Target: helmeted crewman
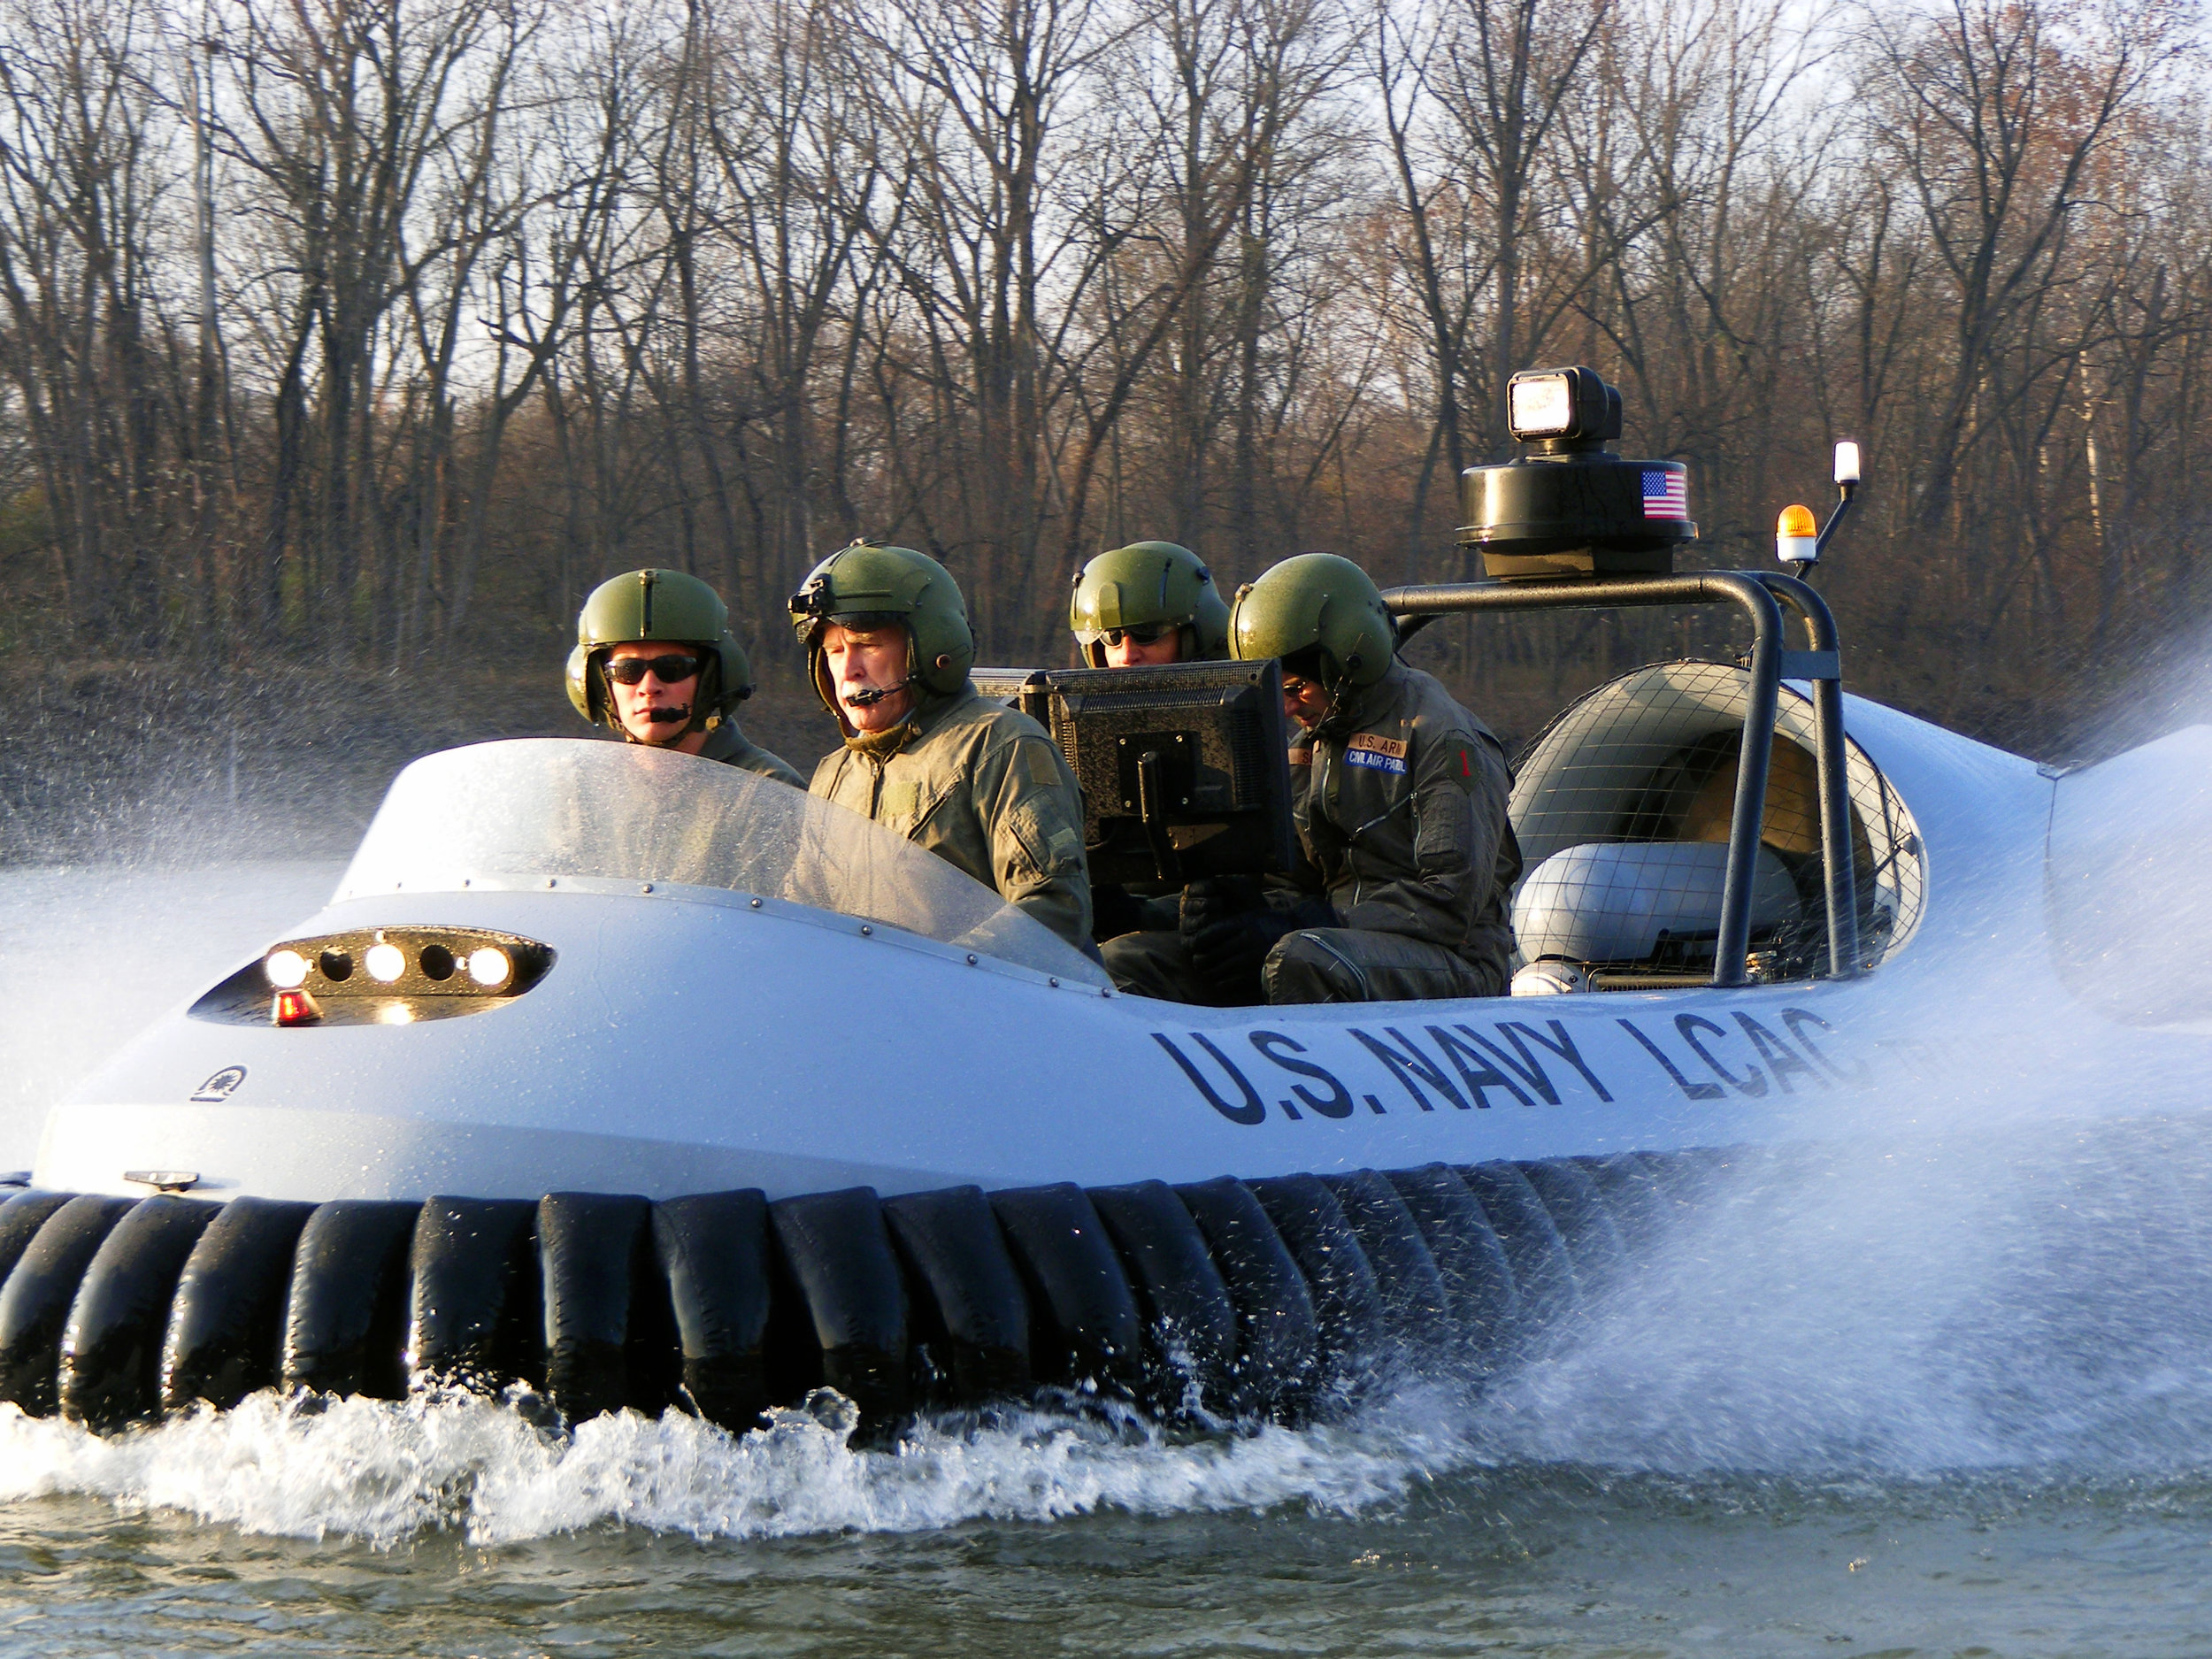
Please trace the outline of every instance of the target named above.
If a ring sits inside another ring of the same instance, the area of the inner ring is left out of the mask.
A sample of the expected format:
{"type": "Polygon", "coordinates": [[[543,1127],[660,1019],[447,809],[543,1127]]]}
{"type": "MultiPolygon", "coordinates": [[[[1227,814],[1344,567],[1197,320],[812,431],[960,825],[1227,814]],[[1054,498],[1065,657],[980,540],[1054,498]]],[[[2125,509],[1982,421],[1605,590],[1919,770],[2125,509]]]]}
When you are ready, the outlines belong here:
{"type": "Polygon", "coordinates": [[[1086,664],[1094,667],[1125,667],[1228,658],[1229,608],[1206,565],[1190,549],[1172,542],[1153,541],[1135,543],[1094,557],[1076,577],[1070,608],[1070,626],[1086,664]]]}
{"type": "Polygon", "coordinates": [[[1245,895],[1217,891],[1187,897],[1177,934],[1139,934],[1106,947],[1107,965],[1125,989],[1211,1002],[1256,969],[1268,1002],[1354,1002],[1500,995],[1507,990],[1512,943],[1508,898],[1521,863],[1507,810],[1511,780],[1501,744],[1432,677],[1394,660],[1394,628],[1375,584],[1353,563],[1329,554],[1303,554],[1280,563],[1239,593],[1232,611],[1231,648],[1238,660],[1280,659],[1286,710],[1309,737],[1292,759],[1308,771],[1294,818],[1311,867],[1305,893],[1245,895]]]}
{"type": "Polygon", "coordinates": [[[844,746],[820,761],[810,787],[811,794],[863,814],[945,859],[1080,949],[1089,943],[1091,903],[1082,839],[1083,813],[1079,786],[1056,746],[1035,720],[979,695],[969,678],[975,650],[964,599],[951,576],[937,561],[912,549],[856,542],[818,564],[789,603],[795,630],[807,655],[810,680],[845,733],[844,746]]]}
{"type": "MultiPolygon", "coordinates": [[[[1070,603],[1070,627],[1087,666],[1122,668],[1227,659],[1229,607],[1206,565],[1187,548],[1168,541],[1147,541],[1102,553],[1087,563],[1076,577],[1070,603]]],[[[1175,928],[1182,888],[1099,883],[1093,886],[1094,937],[1102,941],[1135,931],[1175,928]]]]}
{"type": "Polygon", "coordinates": [[[629,742],[671,749],[733,765],[801,788],[805,782],[793,766],[745,738],[732,712],[755,688],[749,659],[728,627],[728,608],[709,585],[684,572],[648,568],[611,578],[594,589],[579,614],[578,640],[566,662],[569,700],[588,720],[606,725],[629,742]]]}

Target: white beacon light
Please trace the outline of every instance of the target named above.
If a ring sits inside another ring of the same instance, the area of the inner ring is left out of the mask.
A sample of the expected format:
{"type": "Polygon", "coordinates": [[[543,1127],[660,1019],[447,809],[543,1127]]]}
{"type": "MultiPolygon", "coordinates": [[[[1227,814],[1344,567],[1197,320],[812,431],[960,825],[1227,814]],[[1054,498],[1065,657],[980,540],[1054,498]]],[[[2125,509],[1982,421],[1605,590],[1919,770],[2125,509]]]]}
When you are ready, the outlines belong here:
{"type": "Polygon", "coordinates": [[[1570,377],[1564,373],[1519,376],[1509,382],[1509,424],[1516,437],[1523,440],[1565,434],[1574,423],[1574,407],[1570,377]]]}
{"type": "Polygon", "coordinates": [[[1857,442],[1841,442],[1836,445],[1834,465],[1834,480],[1840,485],[1858,482],[1862,477],[1860,450],[1857,442]]]}
{"type": "Polygon", "coordinates": [[[371,977],[382,983],[389,984],[399,979],[405,972],[405,956],[398,948],[388,942],[380,942],[371,947],[365,953],[365,964],[371,977]]]}
{"type": "Polygon", "coordinates": [[[285,949],[272,952],[265,961],[265,972],[272,987],[280,989],[294,989],[303,986],[309,972],[309,963],[302,954],[293,949],[285,949]]]}
{"type": "Polygon", "coordinates": [[[1803,505],[1793,504],[1783,511],[1778,520],[1776,544],[1778,559],[1786,564],[1804,565],[1817,560],[1817,527],[1812,511],[1803,505]]]}
{"type": "Polygon", "coordinates": [[[468,972],[472,980],[480,986],[488,988],[496,987],[508,978],[511,964],[505,952],[495,948],[484,947],[472,953],[467,960],[468,972]]]}

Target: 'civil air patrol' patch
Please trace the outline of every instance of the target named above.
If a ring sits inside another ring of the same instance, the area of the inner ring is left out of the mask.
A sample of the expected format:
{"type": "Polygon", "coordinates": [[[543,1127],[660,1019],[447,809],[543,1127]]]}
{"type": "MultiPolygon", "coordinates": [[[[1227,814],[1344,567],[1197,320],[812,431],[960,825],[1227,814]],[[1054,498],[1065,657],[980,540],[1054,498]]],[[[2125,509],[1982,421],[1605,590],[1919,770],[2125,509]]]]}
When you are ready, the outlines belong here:
{"type": "Polygon", "coordinates": [[[1353,735],[1347,742],[1346,764],[1403,775],[1407,771],[1408,743],[1404,741],[1386,738],[1375,733],[1363,733],[1353,735]]]}

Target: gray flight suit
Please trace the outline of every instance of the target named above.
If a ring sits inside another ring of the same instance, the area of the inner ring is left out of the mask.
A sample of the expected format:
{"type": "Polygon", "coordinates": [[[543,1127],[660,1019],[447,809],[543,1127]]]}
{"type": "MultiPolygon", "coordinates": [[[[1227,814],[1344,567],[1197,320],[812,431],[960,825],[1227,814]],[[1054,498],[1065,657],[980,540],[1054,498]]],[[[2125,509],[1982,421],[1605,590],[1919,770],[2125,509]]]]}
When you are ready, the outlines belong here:
{"type": "MultiPolygon", "coordinates": [[[[1522,862],[1507,813],[1511,779],[1498,740],[1432,677],[1395,661],[1382,680],[1353,695],[1293,756],[1299,837],[1311,864],[1302,874],[1308,897],[1325,895],[1338,926],[1300,927],[1276,942],[1260,968],[1261,990],[1270,1003],[1407,1000],[1501,995],[1508,988],[1512,938],[1508,901],[1522,862]]],[[[1105,949],[1108,969],[1126,990],[1188,1001],[1220,1002],[1219,989],[1199,983],[1178,934],[1155,933],[1115,941],[1105,949]]]]}
{"type": "Polygon", "coordinates": [[[803,789],[807,785],[798,772],[786,761],[747,739],[733,719],[725,717],[710,733],[697,757],[723,763],[803,789]]]}
{"type": "Polygon", "coordinates": [[[1082,840],[1083,810],[1079,785],[1062,754],[1041,726],[1025,714],[983,698],[970,683],[950,696],[929,695],[909,721],[889,733],[854,738],[819,762],[809,792],[880,824],[949,862],[1081,951],[1090,945],[1091,897],[1082,840]]]}

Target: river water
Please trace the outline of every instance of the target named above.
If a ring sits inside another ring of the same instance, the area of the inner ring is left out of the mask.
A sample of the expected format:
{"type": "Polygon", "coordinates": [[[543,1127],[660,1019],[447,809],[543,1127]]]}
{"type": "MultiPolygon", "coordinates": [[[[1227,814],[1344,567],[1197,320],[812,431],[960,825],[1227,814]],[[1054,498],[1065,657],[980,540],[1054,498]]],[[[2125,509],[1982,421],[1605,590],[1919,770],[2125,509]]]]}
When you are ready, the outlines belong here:
{"type": "MultiPolygon", "coordinates": [[[[924,1425],[895,1451],[849,1449],[828,1405],[737,1440],[687,1419],[602,1419],[557,1442],[498,1405],[458,1400],[293,1409],[270,1400],[106,1440],[0,1407],[0,1653],[540,1654],[1521,1654],[1551,1655],[2193,1655],[2212,1653],[2212,1260],[2191,1213],[2046,1239],[2029,1271],[2007,1204],[2052,1156],[2032,1146],[1988,1144],[1971,1159],[1902,1170],[1876,1156],[1806,1186],[1772,1187],[1652,1258],[1586,1325],[1474,1391],[1415,1382],[1324,1426],[1171,1436],[1093,1410],[1031,1410],[924,1425]]],[[[0,872],[0,1169],[29,1165],[42,1107],[157,1007],[204,987],[321,900],[337,866],[0,872]]]]}

